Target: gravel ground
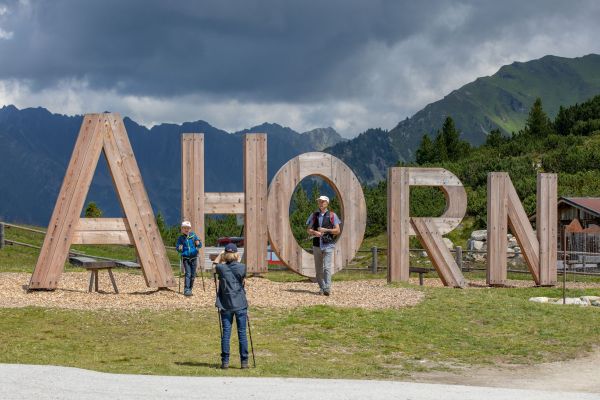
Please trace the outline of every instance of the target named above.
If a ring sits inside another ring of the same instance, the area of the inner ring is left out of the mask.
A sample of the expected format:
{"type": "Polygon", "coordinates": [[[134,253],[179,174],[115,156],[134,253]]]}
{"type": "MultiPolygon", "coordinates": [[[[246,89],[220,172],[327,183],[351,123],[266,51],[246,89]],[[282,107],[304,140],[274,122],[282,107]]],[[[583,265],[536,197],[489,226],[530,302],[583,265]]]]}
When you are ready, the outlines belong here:
{"type": "MultiPolygon", "coordinates": [[[[84,272],[69,272],[63,274],[58,288],[53,291],[37,291],[27,292],[25,287],[31,275],[24,273],[0,273],[0,308],[33,306],[76,309],[150,309],[155,310],[178,309],[194,309],[200,307],[214,307],[215,289],[212,279],[205,277],[206,292],[202,291],[202,283],[199,276],[194,284],[194,296],[185,298],[175,290],[158,290],[147,288],[142,276],[126,273],[114,272],[120,294],[114,294],[107,273],[99,272],[99,293],[87,293],[89,275],[84,272]]],[[[278,283],[262,278],[248,278],[246,285],[249,303],[254,307],[274,307],[289,308],[321,304],[342,307],[357,307],[369,309],[394,308],[417,305],[425,296],[421,291],[387,286],[384,280],[373,280],[334,282],[332,297],[319,296],[316,284],[301,282],[278,283]]]]}

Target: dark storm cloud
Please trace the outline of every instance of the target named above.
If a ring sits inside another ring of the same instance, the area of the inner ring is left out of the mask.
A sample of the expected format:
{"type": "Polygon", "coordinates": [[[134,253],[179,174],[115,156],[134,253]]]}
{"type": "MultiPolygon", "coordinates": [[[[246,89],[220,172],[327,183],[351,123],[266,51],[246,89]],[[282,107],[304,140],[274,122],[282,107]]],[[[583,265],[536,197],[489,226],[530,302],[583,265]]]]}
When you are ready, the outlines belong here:
{"type": "MultiPolygon", "coordinates": [[[[0,42],[0,79],[14,78],[30,80],[34,88],[52,85],[58,80],[66,78],[84,79],[97,88],[115,88],[126,93],[159,96],[167,96],[202,91],[216,93],[244,95],[248,93],[267,100],[317,96],[332,89],[329,81],[343,82],[349,77],[335,77],[342,66],[370,41],[391,44],[413,33],[427,22],[427,10],[393,1],[313,1],[234,1],[199,2],[195,1],[59,1],[31,2],[29,6],[14,11],[8,26],[14,33],[14,39],[0,42]]],[[[18,9],[18,4],[9,4],[10,9],[18,9]]]]}
{"type": "MultiPolygon", "coordinates": [[[[4,96],[8,101],[21,95],[21,103],[35,104],[37,93],[66,93],[70,82],[114,101],[106,92],[150,98],[159,102],[151,111],[156,114],[164,101],[190,96],[204,99],[204,105],[234,100],[257,110],[264,119],[290,114],[293,109],[272,110],[282,104],[312,105],[315,109],[298,111],[303,124],[316,126],[354,119],[362,121],[344,128],[355,134],[369,126],[389,126],[412,112],[483,73],[492,73],[503,63],[540,57],[549,52],[558,55],[575,56],[599,49],[594,38],[600,36],[600,1],[451,1],[337,0],[265,1],[51,0],[0,0],[0,96],[3,82],[18,82],[21,86],[4,96]]],[[[224,121],[236,116],[238,106],[221,113],[224,121]]],[[[173,111],[166,118],[176,121],[189,116],[173,111]]],[[[126,105],[134,114],[148,105],[126,105]]],[[[91,108],[82,100],[82,109],[91,108]]]]}

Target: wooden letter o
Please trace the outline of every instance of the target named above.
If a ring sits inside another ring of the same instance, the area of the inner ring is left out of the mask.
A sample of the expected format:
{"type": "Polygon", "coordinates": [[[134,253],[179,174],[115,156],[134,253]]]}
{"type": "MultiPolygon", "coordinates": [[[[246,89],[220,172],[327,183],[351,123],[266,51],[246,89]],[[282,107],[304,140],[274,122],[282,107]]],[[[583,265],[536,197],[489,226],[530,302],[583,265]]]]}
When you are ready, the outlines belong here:
{"type": "Polygon", "coordinates": [[[323,178],[335,191],[340,201],[343,216],[342,225],[342,231],[336,242],[333,260],[333,273],[338,272],[353,259],[362,242],[366,226],[366,205],[362,188],[356,176],[348,166],[336,157],[325,153],[317,152],[311,152],[302,154],[292,159],[282,166],[275,176],[269,188],[268,199],[269,210],[268,215],[268,233],[271,246],[282,262],[292,270],[304,276],[315,277],[314,256],[300,247],[295,239],[291,230],[289,218],[289,207],[291,198],[296,187],[305,177],[315,175],[323,178]]]}

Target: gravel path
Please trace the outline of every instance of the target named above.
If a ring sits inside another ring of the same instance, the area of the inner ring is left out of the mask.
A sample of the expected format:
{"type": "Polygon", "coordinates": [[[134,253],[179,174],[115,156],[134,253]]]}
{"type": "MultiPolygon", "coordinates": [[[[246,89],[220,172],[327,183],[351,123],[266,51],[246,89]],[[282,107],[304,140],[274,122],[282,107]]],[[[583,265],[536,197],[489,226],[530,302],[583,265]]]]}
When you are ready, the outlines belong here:
{"type": "MultiPolygon", "coordinates": [[[[35,291],[28,293],[25,287],[31,275],[24,273],[0,273],[0,308],[33,306],[75,309],[149,309],[156,310],[179,309],[192,309],[200,307],[214,307],[215,289],[212,279],[205,278],[206,292],[203,292],[200,278],[195,279],[194,296],[187,298],[173,290],[158,290],[147,288],[142,276],[126,273],[114,272],[120,294],[114,294],[107,273],[99,273],[99,293],[87,293],[89,275],[84,272],[71,272],[63,274],[58,288],[53,291],[35,291]]],[[[254,307],[272,307],[291,308],[302,306],[322,304],[343,307],[357,307],[369,309],[386,308],[395,308],[417,305],[424,297],[423,292],[407,288],[398,288],[387,286],[385,280],[371,280],[334,282],[332,297],[319,296],[316,284],[305,282],[278,283],[262,278],[249,278],[246,284],[249,302],[254,307]]]]}

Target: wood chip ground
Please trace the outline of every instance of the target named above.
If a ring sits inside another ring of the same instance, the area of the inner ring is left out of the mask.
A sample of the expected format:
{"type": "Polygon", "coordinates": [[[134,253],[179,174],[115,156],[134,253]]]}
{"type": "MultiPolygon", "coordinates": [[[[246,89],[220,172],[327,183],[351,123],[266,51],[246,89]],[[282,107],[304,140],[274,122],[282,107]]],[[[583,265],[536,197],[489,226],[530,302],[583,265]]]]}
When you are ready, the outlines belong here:
{"type": "MultiPolygon", "coordinates": [[[[129,273],[114,272],[120,294],[114,294],[107,274],[101,272],[99,278],[99,293],[87,292],[90,274],[83,272],[67,272],[63,274],[57,289],[53,291],[26,291],[30,273],[0,273],[0,308],[36,306],[50,308],[59,308],[89,310],[106,309],[116,309],[135,310],[139,309],[162,310],[180,309],[191,310],[200,307],[214,307],[215,289],[212,279],[205,277],[206,292],[202,290],[202,283],[199,276],[196,280],[193,297],[185,297],[177,292],[177,287],[165,290],[152,289],[147,287],[142,276],[129,273]]],[[[319,296],[317,284],[306,282],[274,282],[264,278],[249,278],[246,285],[249,303],[253,307],[262,307],[291,308],[315,305],[327,305],[341,307],[355,307],[367,309],[379,309],[398,308],[416,305],[424,299],[425,293],[417,288],[418,279],[411,278],[411,284],[415,285],[415,289],[387,285],[385,280],[379,279],[334,282],[332,297],[319,296]]],[[[566,287],[573,288],[600,287],[599,283],[588,283],[568,282],[566,287]]],[[[507,283],[515,287],[533,287],[533,281],[512,280],[507,283]]],[[[441,280],[434,278],[425,279],[425,286],[434,287],[443,287],[441,280]]],[[[468,290],[478,290],[487,287],[484,281],[471,281],[468,290]]]]}

